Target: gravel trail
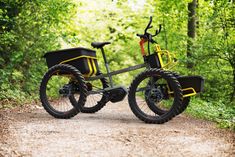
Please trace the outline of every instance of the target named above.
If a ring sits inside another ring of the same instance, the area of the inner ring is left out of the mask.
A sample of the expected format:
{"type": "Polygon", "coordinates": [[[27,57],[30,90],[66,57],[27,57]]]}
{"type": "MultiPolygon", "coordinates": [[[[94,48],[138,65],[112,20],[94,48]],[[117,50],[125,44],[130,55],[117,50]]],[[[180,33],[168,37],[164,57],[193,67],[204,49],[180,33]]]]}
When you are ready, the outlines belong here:
{"type": "Polygon", "coordinates": [[[212,157],[235,156],[235,133],[225,130],[216,128],[215,124],[207,121],[195,119],[184,115],[180,115],[169,122],[161,125],[146,124],[136,118],[130,110],[126,100],[122,102],[113,104],[109,103],[100,111],[94,114],[79,114],[73,118],[68,120],[56,119],[52,117],[39,106],[30,107],[26,107],[10,110],[0,111],[0,118],[1,122],[0,129],[0,156],[10,156],[57,157],[145,157],[158,157],[165,156],[180,157],[184,156],[191,157],[214,156],[212,157]]]}

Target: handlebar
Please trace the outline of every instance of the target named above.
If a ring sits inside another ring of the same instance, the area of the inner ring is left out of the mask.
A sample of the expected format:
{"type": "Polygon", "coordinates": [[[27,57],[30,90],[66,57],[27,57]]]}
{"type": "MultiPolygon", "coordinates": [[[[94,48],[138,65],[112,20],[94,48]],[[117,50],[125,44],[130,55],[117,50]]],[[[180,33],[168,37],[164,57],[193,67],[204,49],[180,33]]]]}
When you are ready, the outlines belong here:
{"type": "Polygon", "coordinates": [[[160,29],[157,29],[154,35],[151,34],[147,32],[149,29],[153,27],[152,25],[151,27],[152,20],[152,16],[150,16],[150,19],[148,24],[146,28],[145,29],[144,34],[137,34],[138,37],[146,39],[151,42],[153,41],[152,38],[153,37],[157,36],[161,31],[162,26],[160,23],[159,28],[160,29]]]}
{"type": "Polygon", "coordinates": [[[150,44],[148,43],[152,42],[150,43],[155,43],[157,42],[153,40],[152,37],[154,37],[158,35],[161,31],[162,26],[160,25],[159,24],[159,29],[156,29],[155,34],[153,35],[147,32],[150,28],[152,28],[151,24],[152,22],[152,16],[150,16],[150,19],[148,24],[144,31],[144,34],[137,34],[137,36],[141,38],[140,44],[142,55],[144,56],[146,55],[144,49],[144,45],[143,45],[147,40],[148,44],[148,53],[150,56],[150,44]]]}

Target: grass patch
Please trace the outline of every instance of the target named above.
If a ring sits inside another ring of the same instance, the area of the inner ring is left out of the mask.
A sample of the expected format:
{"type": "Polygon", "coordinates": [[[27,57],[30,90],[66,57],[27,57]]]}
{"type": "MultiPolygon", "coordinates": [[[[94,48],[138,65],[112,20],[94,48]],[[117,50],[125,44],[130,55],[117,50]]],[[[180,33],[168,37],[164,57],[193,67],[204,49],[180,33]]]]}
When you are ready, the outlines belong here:
{"type": "Polygon", "coordinates": [[[217,123],[220,128],[227,128],[232,130],[235,131],[235,107],[232,103],[228,105],[227,105],[222,102],[208,102],[195,97],[192,97],[190,103],[190,104],[186,110],[186,114],[188,114],[198,118],[209,120],[217,123]]]}

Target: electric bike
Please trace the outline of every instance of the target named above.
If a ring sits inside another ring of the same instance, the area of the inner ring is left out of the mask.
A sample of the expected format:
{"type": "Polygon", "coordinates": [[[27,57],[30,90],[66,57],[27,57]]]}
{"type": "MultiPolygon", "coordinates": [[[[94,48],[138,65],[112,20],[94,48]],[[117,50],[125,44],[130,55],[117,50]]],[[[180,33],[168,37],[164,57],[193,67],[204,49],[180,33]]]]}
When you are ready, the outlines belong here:
{"type": "Polygon", "coordinates": [[[158,124],[167,122],[177,115],[183,112],[188,106],[190,101],[190,97],[195,95],[203,91],[204,79],[200,76],[182,76],[170,70],[177,62],[173,55],[168,50],[161,50],[160,46],[153,38],[161,32],[161,24],[154,34],[149,33],[148,31],[151,27],[152,17],[150,17],[150,21],[144,31],[144,34],[136,34],[140,39],[139,43],[143,59],[143,63],[138,65],[132,66],[116,71],[111,71],[104,50],[104,46],[111,44],[110,42],[95,42],[91,43],[91,47],[102,50],[101,51],[107,73],[102,74],[99,68],[96,51],[82,47],[60,50],[46,53],[44,56],[46,59],[47,65],[49,69],[45,74],[41,82],[40,89],[40,97],[42,105],[47,112],[54,117],[66,119],[73,117],[80,112],[87,113],[95,113],[104,107],[107,102],[117,103],[123,100],[128,94],[128,100],[130,108],[136,117],[145,122],[158,124]],[[121,85],[114,85],[113,76],[123,73],[133,71],[138,69],[144,69],[133,80],[129,88],[127,88],[121,85]],[[150,45],[154,45],[155,49],[153,53],[150,53],[150,45]],[[146,53],[144,46],[147,43],[148,49],[146,53]]]}

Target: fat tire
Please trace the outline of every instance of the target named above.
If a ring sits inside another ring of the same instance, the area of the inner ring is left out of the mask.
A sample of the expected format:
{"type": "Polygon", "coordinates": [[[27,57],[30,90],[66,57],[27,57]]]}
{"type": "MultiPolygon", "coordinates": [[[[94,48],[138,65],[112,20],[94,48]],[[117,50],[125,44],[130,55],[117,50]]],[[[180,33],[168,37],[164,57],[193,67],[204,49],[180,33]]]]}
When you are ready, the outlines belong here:
{"type": "Polygon", "coordinates": [[[177,115],[180,111],[180,109],[182,105],[183,97],[182,90],[180,84],[176,78],[169,72],[163,70],[157,69],[149,69],[141,73],[135,78],[130,86],[129,94],[128,97],[129,105],[132,111],[135,115],[138,118],[146,123],[161,124],[167,122],[177,115]],[[152,76],[156,75],[161,76],[171,83],[173,90],[175,94],[175,98],[172,106],[170,110],[166,113],[160,116],[154,117],[150,117],[144,114],[139,108],[136,102],[136,96],[135,98],[136,89],[141,81],[150,76],[150,78],[152,74],[152,76]]]}
{"type": "MultiPolygon", "coordinates": [[[[188,106],[190,102],[190,97],[187,97],[183,98],[182,106],[181,107],[178,114],[181,114],[183,111],[184,113],[184,111],[188,106]]],[[[173,76],[174,76],[178,79],[181,75],[179,73],[175,72],[171,72],[173,76]]]]}
{"type": "Polygon", "coordinates": [[[80,106],[79,105],[85,104],[87,95],[87,87],[86,87],[84,78],[78,69],[70,65],[64,64],[60,64],[62,65],[56,65],[50,68],[45,74],[41,82],[40,89],[40,98],[42,105],[47,112],[52,116],[56,118],[63,119],[68,119],[72,117],[73,117],[79,113],[80,106]],[[80,87],[80,91],[81,95],[80,96],[79,103],[77,103],[75,107],[73,104],[73,108],[68,111],[64,112],[56,111],[58,110],[53,109],[47,100],[46,91],[46,87],[48,82],[50,78],[55,72],[55,71],[59,71],[58,70],[69,72],[75,76],[75,78],[78,82],[80,87]]]}
{"type": "MultiPolygon", "coordinates": [[[[150,110],[159,115],[161,115],[167,112],[168,111],[164,111],[153,104],[150,103],[152,102],[146,101],[148,106],[150,109],[150,110]]],[[[187,98],[183,98],[182,104],[181,108],[180,108],[178,113],[176,114],[181,114],[187,107],[188,106],[190,101],[190,97],[185,97],[187,98]]],[[[171,72],[169,71],[175,78],[179,78],[180,76],[181,75],[175,72],[171,72]]]]}
{"type": "MultiPolygon", "coordinates": [[[[102,94],[104,94],[101,99],[101,100],[97,102],[97,104],[91,107],[82,106],[80,109],[81,112],[84,113],[95,113],[102,109],[106,104],[108,102],[107,97],[108,99],[108,94],[106,97],[105,93],[102,94]]],[[[101,78],[100,80],[102,84],[103,88],[103,89],[109,87],[109,86],[108,82],[106,78],[101,78]]],[[[76,104],[77,102],[75,97],[71,97],[71,100],[70,100],[72,104],[76,104]]],[[[100,72],[99,75],[101,74],[100,72]]]]}

